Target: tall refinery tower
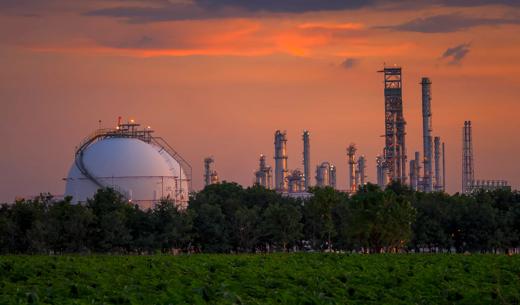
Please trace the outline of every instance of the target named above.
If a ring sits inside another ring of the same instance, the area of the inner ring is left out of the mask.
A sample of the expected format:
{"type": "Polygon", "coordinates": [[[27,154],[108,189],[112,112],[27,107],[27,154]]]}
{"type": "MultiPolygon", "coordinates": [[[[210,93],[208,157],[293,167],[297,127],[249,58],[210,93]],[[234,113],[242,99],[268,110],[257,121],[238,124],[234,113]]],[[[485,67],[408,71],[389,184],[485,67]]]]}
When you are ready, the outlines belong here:
{"type": "Polygon", "coordinates": [[[275,148],[275,152],[274,156],[275,162],[275,189],[280,192],[287,192],[288,188],[288,183],[287,178],[288,174],[287,163],[287,154],[286,145],[287,141],[286,132],[282,132],[278,129],[275,133],[275,143],[274,141],[275,148]]]}
{"type": "Polygon", "coordinates": [[[310,171],[310,135],[309,131],[305,130],[303,132],[303,163],[305,180],[304,184],[305,190],[306,191],[309,189],[311,176],[310,171]]]}
{"type": "Polygon", "coordinates": [[[266,159],[265,155],[261,154],[259,160],[259,168],[255,173],[255,182],[256,184],[264,187],[264,188],[271,189],[272,183],[272,171],[271,167],[266,165],[266,159]]]}
{"type": "Polygon", "coordinates": [[[463,140],[462,173],[462,193],[471,193],[471,185],[474,180],[474,172],[473,153],[472,134],[472,130],[471,121],[465,121],[463,129],[463,140]]]}
{"type": "Polygon", "coordinates": [[[214,158],[212,157],[208,157],[204,159],[204,178],[205,186],[218,183],[219,181],[218,173],[214,170],[212,168],[212,164],[214,164],[214,158]]]}
{"type": "Polygon", "coordinates": [[[347,151],[349,170],[349,185],[348,189],[350,193],[355,193],[357,188],[356,179],[356,172],[355,165],[357,164],[355,155],[357,150],[355,144],[351,144],[347,147],[347,151]]]}
{"type": "Polygon", "coordinates": [[[406,169],[407,155],[406,157],[405,134],[405,127],[406,123],[403,114],[402,89],[402,78],[401,67],[386,67],[380,72],[384,73],[385,118],[385,137],[384,160],[386,169],[388,172],[388,176],[391,181],[399,181],[406,184],[406,178],[407,174],[406,169]]]}
{"type": "Polygon", "coordinates": [[[422,187],[423,191],[427,192],[431,192],[433,190],[432,165],[433,156],[432,139],[432,124],[431,101],[431,82],[429,78],[423,77],[421,82],[422,90],[422,105],[423,127],[423,155],[424,159],[423,164],[423,170],[422,187]]]}

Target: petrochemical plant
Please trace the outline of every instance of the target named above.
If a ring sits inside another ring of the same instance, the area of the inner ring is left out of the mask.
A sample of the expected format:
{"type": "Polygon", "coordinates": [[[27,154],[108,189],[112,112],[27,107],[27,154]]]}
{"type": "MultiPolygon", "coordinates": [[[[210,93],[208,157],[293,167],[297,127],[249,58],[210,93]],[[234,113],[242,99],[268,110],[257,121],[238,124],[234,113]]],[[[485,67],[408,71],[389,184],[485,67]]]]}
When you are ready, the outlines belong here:
{"type": "MultiPolygon", "coordinates": [[[[406,122],[404,118],[402,95],[402,70],[400,66],[386,67],[379,72],[384,75],[385,127],[385,145],[381,155],[376,156],[376,174],[377,184],[383,188],[393,180],[410,186],[413,190],[426,192],[445,191],[446,181],[445,150],[445,144],[439,136],[433,136],[432,113],[431,103],[432,99],[431,89],[432,81],[427,77],[423,77],[420,83],[422,91],[422,109],[423,153],[422,159],[419,151],[414,152],[414,158],[408,162],[406,148],[406,122]],[[407,162],[410,167],[407,172],[407,162]]],[[[274,137],[275,182],[274,189],[278,192],[298,197],[305,196],[311,184],[310,162],[310,134],[308,130],[303,130],[303,173],[300,169],[288,170],[287,163],[287,135],[285,131],[276,130],[274,137]]],[[[474,172],[471,127],[471,122],[467,121],[464,126],[463,133],[463,172],[462,193],[470,193],[478,189],[492,190],[499,188],[510,188],[506,180],[474,180],[474,172]]],[[[348,173],[346,191],[350,193],[355,193],[359,187],[367,183],[366,166],[366,158],[362,155],[356,158],[357,146],[352,143],[347,148],[347,159],[348,173]]],[[[329,161],[324,161],[316,166],[316,186],[320,187],[329,186],[337,189],[336,174],[336,166],[329,161]]],[[[266,156],[261,154],[259,167],[255,174],[255,183],[268,188],[272,188],[271,179],[271,167],[266,165],[266,156]]]]}
{"type": "MultiPolygon", "coordinates": [[[[82,141],[75,151],[75,156],[66,181],[65,196],[72,196],[74,202],[83,202],[94,195],[98,188],[111,187],[120,192],[124,198],[137,204],[142,208],[151,207],[162,198],[170,198],[177,206],[186,207],[191,189],[192,175],[191,166],[163,139],[154,135],[150,127],[142,128],[132,120],[123,124],[120,117],[115,129],[99,129],[82,141]]],[[[383,188],[390,182],[395,181],[408,185],[414,190],[426,192],[445,191],[446,182],[445,145],[439,136],[433,136],[432,112],[432,81],[427,77],[423,77],[420,84],[422,91],[422,159],[419,151],[414,152],[413,159],[408,162],[406,147],[406,123],[403,111],[402,88],[402,67],[392,66],[377,72],[383,73],[384,87],[384,146],[381,154],[375,158],[377,184],[383,188]]],[[[274,134],[274,171],[268,164],[266,155],[260,153],[258,169],[254,173],[254,183],[286,195],[301,198],[306,198],[312,195],[308,192],[311,186],[338,188],[352,194],[368,182],[366,172],[367,158],[363,155],[357,156],[358,148],[353,142],[346,147],[347,186],[343,187],[337,185],[337,167],[332,162],[325,160],[317,164],[315,171],[315,183],[312,184],[310,132],[305,129],[302,134],[302,169],[288,170],[287,135],[286,131],[276,130],[274,134]]],[[[491,190],[501,188],[511,188],[506,180],[476,180],[474,176],[472,121],[466,121],[463,128],[462,141],[462,192],[467,194],[479,189],[491,190]]],[[[214,167],[216,160],[212,157],[206,157],[204,161],[204,186],[219,183],[220,178],[214,167]]]]}

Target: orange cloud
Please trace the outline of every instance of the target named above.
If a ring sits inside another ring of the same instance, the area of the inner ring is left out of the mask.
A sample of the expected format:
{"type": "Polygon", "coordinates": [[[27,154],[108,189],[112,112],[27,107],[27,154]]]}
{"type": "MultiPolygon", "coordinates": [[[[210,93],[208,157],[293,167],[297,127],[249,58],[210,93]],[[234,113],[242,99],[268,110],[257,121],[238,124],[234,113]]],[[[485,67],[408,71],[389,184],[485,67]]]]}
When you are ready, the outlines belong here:
{"type": "Polygon", "coordinates": [[[308,29],[316,30],[314,29],[323,30],[359,30],[364,28],[364,25],[360,23],[336,23],[318,22],[315,22],[311,23],[305,23],[298,25],[298,28],[304,30],[310,30],[308,29]]]}

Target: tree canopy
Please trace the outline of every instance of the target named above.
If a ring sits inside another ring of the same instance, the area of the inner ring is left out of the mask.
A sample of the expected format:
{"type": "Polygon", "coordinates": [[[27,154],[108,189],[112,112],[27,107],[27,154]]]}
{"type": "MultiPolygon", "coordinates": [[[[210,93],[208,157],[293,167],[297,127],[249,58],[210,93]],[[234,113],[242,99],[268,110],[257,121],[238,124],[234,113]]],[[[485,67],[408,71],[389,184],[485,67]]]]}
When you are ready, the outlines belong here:
{"type": "Polygon", "coordinates": [[[209,186],[191,196],[187,210],[179,210],[171,200],[164,199],[149,210],[142,210],[124,200],[122,196],[112,189],[101,189],[84,204],[71,204],[71,198],[55,201],[50,195],[42,195],[32,200],[24,200],[0,206],[0,253],[100,253],[215,252],[221,253],[291,251],[361,251],[369,253],[407,251],[502,252],[520,248],[520,192],[507,190],[483,191],[470,195],[416,192],[400,184],[391,184],[384,190],[371,184],[360,187],[357,193],[351,195],[329,188],[311,188],[312,197],[305,200],[291,198],[259,186],[245,188],[235,183],[222,183],[209,186]]]}

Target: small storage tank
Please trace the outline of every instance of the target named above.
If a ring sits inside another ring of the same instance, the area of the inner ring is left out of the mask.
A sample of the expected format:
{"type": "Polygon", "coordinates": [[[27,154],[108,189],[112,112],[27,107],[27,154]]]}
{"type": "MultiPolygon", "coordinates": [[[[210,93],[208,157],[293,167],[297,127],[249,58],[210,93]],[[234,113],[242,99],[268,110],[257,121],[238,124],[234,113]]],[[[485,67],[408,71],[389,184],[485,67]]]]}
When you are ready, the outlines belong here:
{"type": "Polygon", "coordinates": [[[88,198],[92,198],[99,188],[110,187],[121,193],[125,199],[143,209],[152,208],[161,198],[170,198],[178,207],[186,208],[189,197],[191,174],[191,166],[170,146],[162,138],[153,136],[151,128],[139,129],[140,125],[132,122],[127,124],[120,124],[114,129],[100,129],[85,139],[76,149],[74,162],[71,166],[66,182],[65,196],[72,196],[74,203],[85,202],[88,198]]]}

